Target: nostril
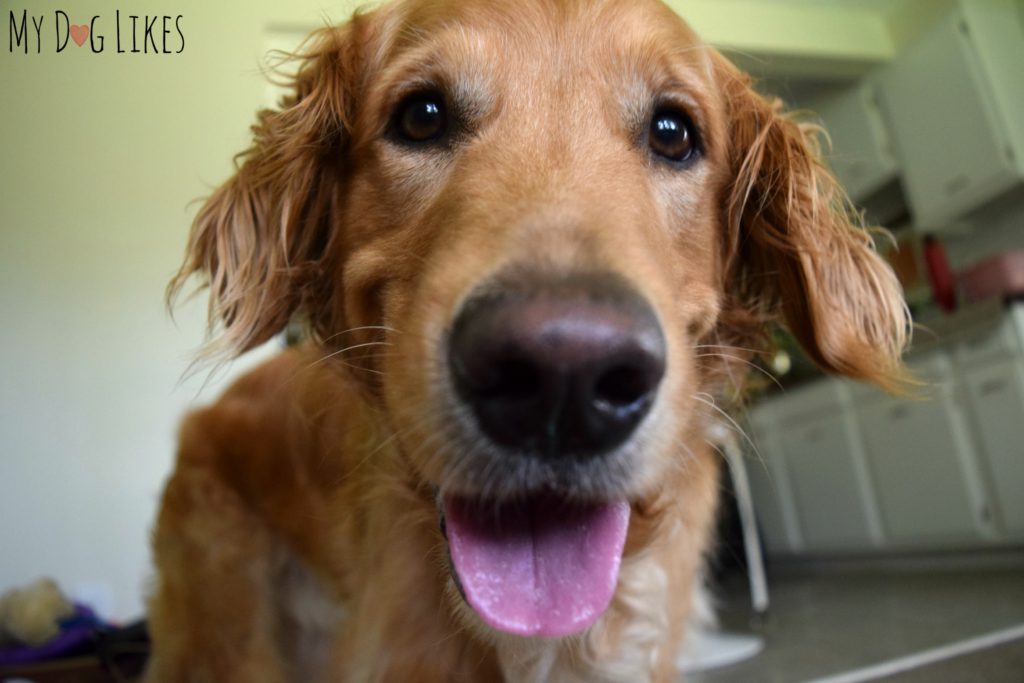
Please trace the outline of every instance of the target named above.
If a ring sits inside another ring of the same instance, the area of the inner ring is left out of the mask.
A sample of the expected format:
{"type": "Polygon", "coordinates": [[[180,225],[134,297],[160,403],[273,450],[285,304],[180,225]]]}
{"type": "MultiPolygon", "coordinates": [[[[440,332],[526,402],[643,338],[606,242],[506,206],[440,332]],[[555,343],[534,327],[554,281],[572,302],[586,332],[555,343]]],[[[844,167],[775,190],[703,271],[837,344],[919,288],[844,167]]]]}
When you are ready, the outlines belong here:
{"type": "Polygon", "coordinates": [[[622,409],[628,408],[649,397],[654,385],[652,381],[651,373],[644,368],[629,364],[618,364],[604,371],[598,378],[594,386],[593,395],[594,402],[599,408],[622,409]]]}
{"type": "Polygon", "coordinates": [[[543,377],[536,364],[524,359],[514,358],[506,358],[494,363],[491,367],[487,381],[477,389],[481,398],[514,401],[530,399],[538,396],[543,390],[543,377]]]}

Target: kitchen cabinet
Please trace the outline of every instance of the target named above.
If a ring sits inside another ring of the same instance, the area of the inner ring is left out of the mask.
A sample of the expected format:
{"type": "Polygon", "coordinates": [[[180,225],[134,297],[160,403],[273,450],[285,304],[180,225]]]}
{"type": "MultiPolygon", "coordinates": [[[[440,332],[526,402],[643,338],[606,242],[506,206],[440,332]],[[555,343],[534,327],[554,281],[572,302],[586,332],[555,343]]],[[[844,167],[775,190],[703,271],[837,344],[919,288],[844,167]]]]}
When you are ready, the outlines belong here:
{"type": "Polygon", "coordinates": [[[982,326],[963,335],[954,348],[959,396],[966,405],[983,476],[992,495],[990,513],[1001,535],[1011,538],[1024,538],[1024,305],[1017,305],[991,326],[982,326]]]}
{"type": "Polygon", "coordinates": [[[966,373],[963,381],[984,467],[994,495],[995,508],[993,513],[1005,534],[1024,537],[1024,362],[1016,360],[988,364],[966,373]]]}
{"type": "Polygon", "coordinates": [[[877,87],[874,79],[869,76],[856,84],[828,92],[823,96],[806,102],[805,106],[819,115],[832,143],[825,147],[824,156],[829,166],[852,199],[863,202],[885,185],[897,179],[900,171],[883,117],[878,104],[877,87]]]}
{"type": "Polygon", "coordinates": [[[926,400],[915,401],[884,397],[858,405],[856,409],[887,541],[895,545],[920,545],[936,542],[972,541],[979,538],[979,521],[984,518],[985,503],[973,500],[971,482],[978,479],[974,456],[964,421],[953,398],[944,357],[934,356],[916,365],[917,374],[931,381],[933,386],[926,400]]]}
{"type": "Polygon", "coordinates": [[[915,551],[959,550],[1024,545],[1024,303],[1007,310],[994,307],[950,320],[938,341],[933,336],[908,358],[912,370],[929,385],[923,398],[896,399],[864,384],[824,377],[803,387],[766,398],[751,408],[747,421],[760,461],[750,467],[752,491],[769,555],[814,556],[915,551]]]}
{"type": "Polygon", "coordinates": [[[762,436],[756,444],[756,448],[747,448],[752,457],[747,469],[752,498],[757,502],[757,517],[766,551],[770,554],[790,554],[802,552],[804,545],[783,450],[777,442],[778,431],[771,426],[774,419],[769,410],[750,412],[749,417],[753,432],[762,436]]]}
{"type": "Polygon", "coordinates": [[[861,445],[852,416],[842,408],[850,399],[848,388],[837,381],[828,380],[801,389],[752,410],[749,417],[760,461],[747,469],[769,552],[827,554],[832,552],[865,551],[877,545],[880,536],[861,445]]]}
{"type": "Polygon", "coordinates": [[[872,543],[851,449],[851,437],[848,425],[841,410],[821,415],[818,419],[805,421],[798,418],[781,424],[782,432],[780,443],[786,458],[800,520],[805,549],[812,551],[867,548],[872,543]]]}
{"type": "Polygon", "coordinates": [[[933,231],[976,209],[1023,182],[1024,167],[1024,81],[1019,68],[1024,62],[1024,25],[1019,4],[1011,0],[962,1],[955,4],[951,12],[877,73],[882,108],[887,120],[903,174],[903,183],[916,226],[933,231]]]}

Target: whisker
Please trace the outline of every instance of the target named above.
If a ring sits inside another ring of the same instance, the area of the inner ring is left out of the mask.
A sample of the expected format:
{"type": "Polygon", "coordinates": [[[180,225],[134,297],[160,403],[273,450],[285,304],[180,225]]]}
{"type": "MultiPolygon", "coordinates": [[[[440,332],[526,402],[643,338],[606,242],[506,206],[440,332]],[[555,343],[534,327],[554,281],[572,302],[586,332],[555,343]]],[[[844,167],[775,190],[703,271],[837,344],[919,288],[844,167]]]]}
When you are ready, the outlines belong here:
{"type": "Polygon", "coordinates": [[[697,349],[712,348],[723,349],[747,352],[752,354],[765,356],[770,355],[770,352],[762,349],[760,350],[732,345],[720,344],[695,344],[692,348],[697,349]]]}
{"type": "Polygon", "coordinates": [[[390,342],[372,341],[346,347],[323,356],[317,360],[309,364],[310,368],[315,366],[329,359],[347,352],[356,349],[374,346],[394,346],[390,342]]]}
{"type": "Polygon", "coordinates": [[[333,334],[323,339],[321,343],[326,343],[339,337],[347,334],[360,331],[375,330],[388,332],[396,334],[402,334],[396,329],[388,326],[378,325],[369,325],[365,326],[353,327],[333,334]]]}
{"type": "Polygon", "coordinates": [[[715,403],[713,397],[709,394],[699,392],[692,395],[694,399],[706,405],[714,410],[724,418],[733,428],[750,446],[759,457],[761,457],[758,448],[751,438],[735,419],[715,403]]]}
{"type": "Polygon", "coordinates": [[[716,357],[726,358],[744,363],[753,369],[761,373],[774,383],[780,389],[784,390],[783,386],[776,376],[764,368],[748,360],[730,354],[718,353],[695,354],[695,358],[716,357]]]}

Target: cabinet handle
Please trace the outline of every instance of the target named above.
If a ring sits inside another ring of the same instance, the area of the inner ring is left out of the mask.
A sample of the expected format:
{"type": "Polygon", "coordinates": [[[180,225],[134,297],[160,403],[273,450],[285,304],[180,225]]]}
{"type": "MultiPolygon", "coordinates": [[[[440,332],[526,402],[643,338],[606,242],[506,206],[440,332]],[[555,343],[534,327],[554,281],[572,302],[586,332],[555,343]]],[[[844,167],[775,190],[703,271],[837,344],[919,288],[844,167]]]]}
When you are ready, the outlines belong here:
{"type": "Polygon", "coordinates": [[[1003,392],[1006,388],[1007,384],[1005,378],[993,378],[982,383],[979,388],[979,394],[982,396],[988,396],[997,393],[1003,392]]]}
{"type": "Polygon", "coordinates": [[[898,405],[889,410],[889,418],[893,420],[899,420],[907,418],[911,413],[910,407],[905,405],[898,405]]]}

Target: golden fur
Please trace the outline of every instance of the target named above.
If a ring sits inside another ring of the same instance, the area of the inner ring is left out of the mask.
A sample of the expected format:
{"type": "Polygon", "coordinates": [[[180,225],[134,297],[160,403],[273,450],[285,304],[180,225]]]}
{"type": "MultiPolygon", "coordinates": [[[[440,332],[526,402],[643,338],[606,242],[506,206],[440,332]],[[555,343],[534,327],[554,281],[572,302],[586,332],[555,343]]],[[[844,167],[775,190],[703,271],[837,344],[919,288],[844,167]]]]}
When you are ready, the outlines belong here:
{"type": "Polygon", "coordinates": [[[779,103],[756,95],[747,79],[656,0],[402,0],[315,34],[304,49],[292,96],[277,110],[261,112],[235,175],[208,200],[195,221],[184,266],[171,285],[172,296],[196,273],[209,284],[214,353],[233,356],[268,340],[293,319],[307,322],[311,339],[240,379],[216,404],[189,415],[182,429],[178,463],[166,489],[154,539],[158,578],[149,613],[155,648],[146,678],[150,683],[324,681],[669,681],[715,515],[718,463],[705,429],[739,393],[750,354],[767,346],[766,325],[782,317],[814,360],[827,370],[893,387],[903,381],[900,358],[907,321],[898,284],[818,158],[814,129],[783,116],[779,103]],[[657,403],[630,444],[631,473],[622,490],[634,507],[617,590],[608,611],[583,635],[556,640],[514,638],[488,629],[461,601],[448,574],[434,488],[486,495],[461,465],[465,453],[479,446],[452,426],[442,347],[444,332],[471,289],[495,274],[519,268],[554,278],[582,270],[618,273],[650,302],[664,329],[670,359],[657,403]],[[471,125],[452,148],[427,154],[394,144],[386,138],[391,113],[402,96],[426,83],[442,89],[464,112],[471,125]],[[656,162],[639,141],[655,102],[667,98],[685,107],[702,134],[703,155],[685,171],[656,162]]]}

